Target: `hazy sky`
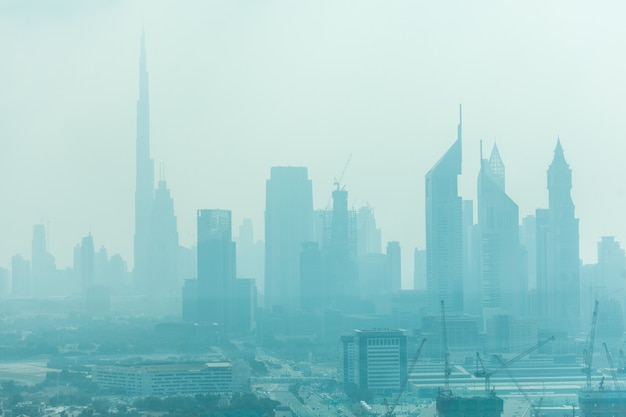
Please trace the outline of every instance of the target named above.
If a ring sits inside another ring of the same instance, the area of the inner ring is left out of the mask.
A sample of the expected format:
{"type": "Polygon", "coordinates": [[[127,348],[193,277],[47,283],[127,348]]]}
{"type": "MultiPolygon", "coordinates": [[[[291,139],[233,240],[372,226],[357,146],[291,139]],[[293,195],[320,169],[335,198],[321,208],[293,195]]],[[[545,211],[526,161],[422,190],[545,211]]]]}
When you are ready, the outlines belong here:
{"type": "Polygon", "coordinates": [[[581,254],[585,262],[596,262],[596,242],[605,234],[626,242],[625,142],[626,138],[626,27],[623,23],[626,7],[623,2],[525,1],[521,2],[380,0],[242,1],[66,1],[4,0],[0,3],[0,194],[3,200],[0,221],[0,266],[8,266],[12,254],[21,253],[29,259],[32,225],[43,221],[49,225],[49,246],[60,266],[71,265],[72,248],[91,229],[96,246],[106,245],[110,254],[120,252],[132,265],[136,99],[138,90],[138,62],[141,27],[145,26],[150,77],[152,152],[156,168],[163,162],[176,209],[181,244],[189,246],[195,241],[195,210],[201,208],[232,209],[235,233],[242,218],[253,218],[256,237],[262,239],[265,182],[273,165],[307,165],[313,184],[315,206],[323,209],[348,156],[353,155],[344,179],[353,207],[371,204],[385,241],[399,240],[404,251],[404,283],[411,282],[413,247],[424,247],[424,175],[455,139],[459,102],[464,106],[463,174],[459,184],[464,199],[475,199],[481,138],[487,154],[496,140],[507,171],[507,191],[520,207],[520,217],[547,206],[546,173],[558,135],[573,173],[573,197],[580,223],[581,254]]]}

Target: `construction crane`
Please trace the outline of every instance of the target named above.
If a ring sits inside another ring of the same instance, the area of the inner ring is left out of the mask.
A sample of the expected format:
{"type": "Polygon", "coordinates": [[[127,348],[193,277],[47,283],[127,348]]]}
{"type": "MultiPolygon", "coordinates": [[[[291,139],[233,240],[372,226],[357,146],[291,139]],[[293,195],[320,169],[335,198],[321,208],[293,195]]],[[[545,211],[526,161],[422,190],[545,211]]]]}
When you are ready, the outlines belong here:
{"type": "Polygon", "coordinates": [[[338,191],[341,187],[341,182],[344,176],[352,157],[352,154],[350,154],[339,176],[340,177],[335,177],[334,184],[336,188],[338,191]]]}
{"type": "Polygon", "coordinates": [[[599,300],[596,300],[594,306],[592,318],[592,323],[590,333],[590,337],[588,341],[585,349],[583,353],[583,367],[582,371],[586,376],[586,389],[591,391],[591,371],[593,359],[593,352],[596,329],[598,309],[599,300]]]}
{"type": "Polygon", "coordinates": [[[479,377],[485,378],[485,391],[486,395],[489,395],[491,390],[490,381],[491,376],[496,373],[506,368],[539,348],[549,342],[555,339],[554,335],[528,348],[513,358],[506,362],[501,364],[499,367],[493,370],[489,371],[485,368],[481,359],[478,352],[477,355],[478,360],[482,367],[482,369],[475,372],[474,376],[479,377]]]}
{"type": "Polygon", "coordinates": [[[408,384],[410,376],[422,351],[422,348],[427,339],[423,338],[411,361],[410,365],[407,372],[406,378],[403,380],[399,390],[393,403],[390,407],[385,398],[384,402],[386,407],[386,413],[383,415],[386,417],[392,417],[395,409],[399,403],[401,396],[406,388],[408,384]]]}
{"type": "Polygon", "coordinates": [[[617,391],[621,389],[620,386],[617,376],[615,367],[614,367],[611,355],[607,346],[606,343],[603,343],[603,347],[604,347],[612,378],[613,378],[614,386],[615,390],[617,391]]]}
{"type": "Polygon", "coordinates": [[[618,373],[622,373],[626,372],[626,356],[623,349],[626,344],[626,340],[620,347],[619,352],[619,367],[617,371],[618,373]]]}
{"type": "MultiPolygon", "coordinates": [[[[517,380],[512,374],[508,368],[503,368],[511,380],[516,386],[518,390],[523,396],[526,401],[527,401],[533,412],[534,417],[541,417],[541,409],[543,401],[543,395],[539,400],[538,404],[535,406],[530,398],[526,392],[521,386],[517,380]]],[[[494,355],[499,362],[502,367],[505,364],[501,358],[501,357],[494,355]]]]}
{"type": "Polygon", "coordinates": [[[451,374],[450,359],[450,355],[448,346],[447,333],[446,321],[444,300],[441,300],[440,305],[441,305],[442,323],[443,331],[444,357],[445,361],[444,368],[444,390],[449,393],[450,389],[449,384],[449,379],[451,374]]]}

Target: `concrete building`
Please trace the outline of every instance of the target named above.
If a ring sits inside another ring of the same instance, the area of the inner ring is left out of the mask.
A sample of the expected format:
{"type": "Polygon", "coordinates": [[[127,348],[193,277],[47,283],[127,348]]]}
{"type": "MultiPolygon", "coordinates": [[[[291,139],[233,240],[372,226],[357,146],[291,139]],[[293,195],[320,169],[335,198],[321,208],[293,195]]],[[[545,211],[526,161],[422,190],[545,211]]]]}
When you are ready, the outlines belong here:
{"type": "Polygon", "coordinates": [[[362,390],[369,390],[375,393],[383,394],[398,391],[403,383],[407,378],[407,338],[404,330],[398,329],[375,329],[371,330],[355,330],[354,336],[341,337],[342,349],[342,377],[344,382],[354,382],[362,390]]]}
{"type": "Polygon", "coordinates": [[[123,389],[126,395],[133,396],[154,396],[161,397],[177,395],[186,395],[233,392],[233,379],[232,364],[227,362],[219,362],[217,363],[183,363],[123,366],[119,365],[99,365],[94,367],[93,374],[94,380],[102,390],[113,389],[123,389]]]}

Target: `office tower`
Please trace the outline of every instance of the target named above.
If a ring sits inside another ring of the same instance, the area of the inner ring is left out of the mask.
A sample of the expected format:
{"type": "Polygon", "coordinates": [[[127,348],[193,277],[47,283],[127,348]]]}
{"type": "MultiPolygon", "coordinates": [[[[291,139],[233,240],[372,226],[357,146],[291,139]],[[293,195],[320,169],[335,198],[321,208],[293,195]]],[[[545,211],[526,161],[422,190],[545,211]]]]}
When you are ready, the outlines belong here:
{"type": "Polygon", "coordinates": [[[90,233],[89,235],[83,238],[80,245],[80,267],[81,289],[81,293],[85,298],[95,283],[95,273],[96,269],[95,260],[95,253],[93,239],[90,233]]]}
{"type": "Polygon", "coordinates": [[[364,255],[373,253],[377,254],[382,253],[381,248],[381,229],[376,227],[376,222],[372,208],[368,206],[359,209],[356,215],[356,226],[357,248],[357,256],[360,257],[364,255]]]}
{"type": "Polygon", "coordinates": [[[520,227],[520,242],[525,252],[528,289],[536,289],[537,281],[537,228],[535,215],[527,215],[522,219],[522,223],[520,227]]]}
{"type": "Polygon", "coordinates": [[[150,225],[154,193],[154,174],[153,161],[150,156],[150,128],[149,105],[149,83],[147,67],[145,43],[145,36],[142,32],[139,68],[139,94],[137,102],[136,149],[136,178],[135,203],[134,264],[133,278],[137,291],[150,287],[150,225]]]}
{"type": "Polygon", "coordinates": [[[480,235],[478,231],[478,225],[474,224],[474,202],[471,200],[462,200],[462,207],[463,229],[463,297],[464,313],[475,316],[482,316],[482,286],[480,270],[480,256],[481,248],[480,235]]]}
{"type": "Polygon", "coordinates": [[[322,261],[322,255],[319,246],[317,242],[303,242],[300,257],[300,271],[301,293],[301,299],[300,303],[303,310],[312,312],[318,310],[323,306],[322,261]]]}
{"type": "Polygon", "coordinates": [[[197,248],[198,276],[197,280],[198,300],[198,320],[203,323],[216,323],[221,329],[222,333],[228,333],[231,329],[230,325],[233,284],[236,277],[235,245],[232,240],[231,223],[231,212],[224,210],[197,210],[197,248]]]}
{"type": "Polygon", "coordinates": [[[407,338],[404,330],[398,329],[377,329],[373,330],[356,330],[351,341],[349,336],[341,339],[343,351],[342,356],[344,381],[350,382],[351,377],[361,390],[369,390],[377,394],[387,394],[391,392],[398,391],[407,377],[407,338]],[[348,363],[352,358],[353,364],[348,363]]]}
{"type": "Polygon", "coordinates": [[[56,267],[54,257],[47,251],[46,234],[45,226],[42,224],[36,224],[33,228],[32,248],[31,257],[31,271],[32,295],[49,295],[53,290],[54,285],[53,280],[56,271],[56,267]]]}
{"type": "Polygon", "coordinates": [[[14,255],[11,260],[12,288],[12,295],[15,297],[27,297],[31,295],[31,278],[30,263],[20,255],[14,255]]]}
{"type": "Polygon", "coordinates": [[[127,268],[126,263],[120,254],[115,254],[110,257],[109,262],[109,278],[108,282],[112,292],[116,294],[120,294],[124,292],[126,284],[125,280],[127,273],[127,268]]]}
{"type": "Polygon", "coordinates": [[[575,218],[573,201],[570,194],[572,185],[571,170],[565,159],[560,139],[556,146],[552,162],[547,172],[547,180],[549,195],[549,209],[537,210],[536,214],[537,236],[537,280],[538,312],[540,323],[544,328],[565,330],[574,335],[579,328],[580,314],[580,269],[578,219],[575,218]]]}
{"type": "Polygon", "coordinates": [[[390,265],[386,254],[369,253],[358,258],[358,272],[359,292],[361,300],[367,300],[378,301],[382,296],[391,294],[391,286],[389,270],[390,265]]]}
{"type": "Polygon", "coordinates": [[[522,273],[519,238],[519,214],[518,205],[505,193],[505,168],[495,144],[489,160],[482,159],[478,182],[478,227],[481,245],[480,252],[480,273],[482,285],[482,304],[485,320],[494,315],[511,314],[517,318],[525,312],[526,287],[525,278],[522,273]]]}
{"type": "Polygon", "coordinates": [[[597,299],[601,299],[607,297],[613,297],[618,294],[623,294],[626,289],[626,257],[624,249],[620,245],[613,236],[603,236],[597,246],[598,271],[597,283],[598,291],[596,295],[597,299]]]}
{"type": "Polygon", "coordinates": [[[324,250],[324,267],[325,295],[328,301],[327,305],[346,311],[355,308],[359,297],[358,267],[356,261],[356,241],[350,231],[355,229],[355,225],[351,221],[348,209],[348,192],[344,189],[337,189],[332,192],[333,205],[330,242],[324,250]]]}
{"type": "Polygon", "coordinates": [[[156,191],[150,219],[149,263],[150,278],[149,282],[143,282],[148,285],[142,289],[141,293],[163,296],[179,296],[183,284],[178,275],[178,249],[179,245],[177,227],[177,221],[174,211],[174,205],[165,181],[160,179],[156,191]]]}
{"type": "Polygon", "coordinates": [[[231,317],[231,330],[242,335],[250,332],[256,327],[256,307],[257,291],[254,279],[244,278],[238,278],[233,280],[232,285],[232,304],[230,307],[231,317]]]}
{"type": "Polygon", "coordinates": [[[422,249],[414,248],[414,259],[413,286],[414,290],[425,290],[426,288],[427,276],[426,257],[426,250],[422,249]]]}
{"type": "Polygon", "coordinates": [[[239,234],[236,240],[237,248],[237,269],[239,277],[251,278],[255,280],[255,286],[260,293],[264,293],[264,270],[263,266],[264,260],[264,242],[260,240],[255,242],[253,224],[251,219],[244,219],[239,228],[239,234]]]}
{"type": "Polygon", "coordinates": [[[299,308],[300,301],[299,258],[302,242],[313,241],[313,218],[312,183],[307,177],[307,169],[303,167],[272,167],[270,178],[266,183],[265,238],[265,308],[269,310],[299,308]]]}
{"type": "Polygon", "coordinates": [[[446,309],[449,314],[463,314],[463,256],[462,201],[458,193],[457,177],[461,174],[462,148],[462,119],[460,118],[457,133],[457,139],[444,155],[430,170],[425,177],[427,274],[427,287],[429,298],[429,314],[438,314],[441,299],[445,301],[446,309]]]}
{"type": "Polygon", "coordinates": [[[395,241],[392,241],[387,243],[386,254],[387,274],[389,286],[389,292],[396,294],[401,291],[401,250],[399,242],[395,241]]]}

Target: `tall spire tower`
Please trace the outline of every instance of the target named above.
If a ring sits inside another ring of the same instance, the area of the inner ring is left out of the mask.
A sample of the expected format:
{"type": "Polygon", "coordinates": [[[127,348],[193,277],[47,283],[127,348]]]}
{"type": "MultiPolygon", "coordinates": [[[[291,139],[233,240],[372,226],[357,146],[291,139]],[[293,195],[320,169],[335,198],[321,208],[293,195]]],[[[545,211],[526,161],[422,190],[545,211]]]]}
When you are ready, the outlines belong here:
{"type": "Polygon", "coordinates": [[[136,158],[135,222],[134,247],[134,271],[133,276],[135,287],[140,291],[148,286],[149,266],[149,241],[150,221],[154,195],[154,172],[153,161],[150,156],[149,101],[149,84],[147,66],[145,42],[145,34],[142,29],[140,52],[139,69],[139,96],[137,102],[136,158]]]}

